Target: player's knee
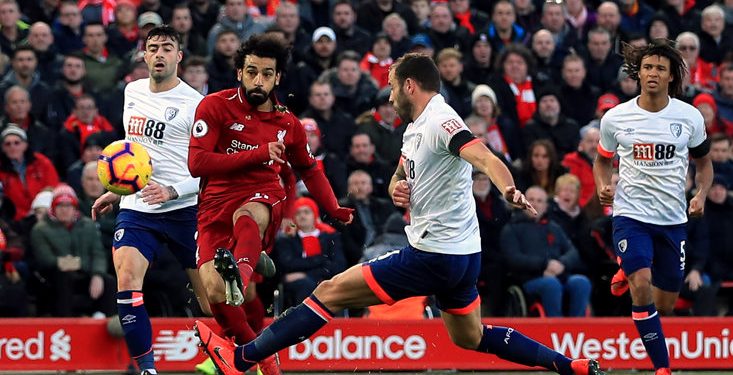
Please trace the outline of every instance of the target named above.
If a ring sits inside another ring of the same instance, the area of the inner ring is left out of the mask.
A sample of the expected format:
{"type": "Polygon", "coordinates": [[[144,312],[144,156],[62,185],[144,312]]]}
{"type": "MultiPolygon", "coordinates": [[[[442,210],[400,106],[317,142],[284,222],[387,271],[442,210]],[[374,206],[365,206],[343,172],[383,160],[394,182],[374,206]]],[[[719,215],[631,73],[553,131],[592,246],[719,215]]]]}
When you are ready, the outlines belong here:
{"type": "Polygon", "coordinates": [[[319,283],[313,293],[318,299],[322,303],[331,311],[335,313],[344,309],[345,307],[338,296],[340,288],[339,283],[331,279],[319,283]]]}
{"type": "Polygon", "coordinates": [[[463,349],[471,350],[475,350],[480,345],[481,335],[451,335],[451,339],[454,344],[463,349]]]}
{"type": "Polygon", "coordinates": [[[136,290],[141,290],[143,285],[143,279],[135,275],[131,272],[128,272],[123,269],[117,272],[117,286],[119,291],[136,290]]]}

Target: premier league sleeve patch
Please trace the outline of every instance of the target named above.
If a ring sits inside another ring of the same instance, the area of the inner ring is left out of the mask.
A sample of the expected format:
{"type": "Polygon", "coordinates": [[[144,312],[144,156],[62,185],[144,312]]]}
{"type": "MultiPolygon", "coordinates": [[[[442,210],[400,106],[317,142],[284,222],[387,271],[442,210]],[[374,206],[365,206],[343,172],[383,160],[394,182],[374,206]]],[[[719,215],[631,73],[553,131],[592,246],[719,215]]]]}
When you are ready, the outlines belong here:
{"type": "Polygon", "coordinates": [[[208,126],[207,124],[204,120],[200,119],[195,122],[193,126],[192,133],[195,138],[199,138],[205,136],[208,132],[208,126]]]}

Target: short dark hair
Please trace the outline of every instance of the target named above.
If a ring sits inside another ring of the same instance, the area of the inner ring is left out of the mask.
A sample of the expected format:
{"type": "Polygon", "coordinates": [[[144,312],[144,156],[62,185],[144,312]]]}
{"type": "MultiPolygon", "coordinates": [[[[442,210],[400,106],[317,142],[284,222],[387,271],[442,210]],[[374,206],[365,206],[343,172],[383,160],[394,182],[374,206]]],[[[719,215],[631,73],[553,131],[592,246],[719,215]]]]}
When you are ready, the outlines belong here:
{"type": "Polygon", "coordinates": [[[633,79],[639,82],[639,72],[643,58],[650,56],[666,57],[670,62],[670,72],[674,78],[668,87],[668,92],[671,97],[680,97],[682,93],[682,86],[684,78],[687,73],[687,69],[686,64],[680,52],[675,46],[675,42],[667,39],[654,39],[646,46],[638,48],[630,45],[624,42],[623,47],[624,63],[623,70],[633,79]]]}
{"type": "Polygon", "coordinates": [[[188,68],[194,66],[206,66],[207,62],[206,58],[205,58],[201,56],[193,55],[185,59],[182,65],[182,70],[185,70],[184,71],[188,68]]]}
{"type": "Polygon", "coordinates": [[[166,37],[174,40],[178,49],[181,50],[181,44],[182,40],[181,35],[170,26],[166,24],[164,24],[155,27],[149,31],[145,42],[145,46],[147,46],[147,42],[154,37],[166,37]]]}
{"type": "Polygon", "coordinates": [[[335,1],[334,1],[331,7],[331,12],[333,12],[333,11],[337,5],[348,5],[352,10],[352,12],[356,12],[356,10],[354,7],[354,5],[351,0],[337,0],[335,1]]]}
{"type": "Polygon", "coordinates": [[[64,61],[67,59],[71,58],[78,59],[84,61],[84,57],[82,53],[79,51],[73,51],[64,55],[63,60],[64,61]]]}
{"type": "Polygon", "coordinates": [[[355,51],[351,50],[347,50],[342,52],[337,56],[336,61],[336,66],[339,66],[343,61],[347,60],[354,61],[358,64],[361,62],[361,58],[359,54],[355,51]]]}
{"type": "Polygon", "coordinates": [[[733,144],[733,140],[724,134],[720,133],[718,133],[710,135],[710,140],[711,144],[714,143],[726,141],[729,145],[733,144]]]}
{"type": "Polygon", "coordinates": [[[280,35],[273,33],[255,34],[244,42],[238,50],[235,57],[235,67],[240,70],[243,69],[246,56],[253,55],[263,58],[273,58],[276,62],[276,69],[277,73],[283,72],[287,64],[290,57],[290,50],[286,41],[280,35]]]}
{"type": "Polygon", "coordinates": [[[37,54],[35,50],[32,46],[24,44],[25,45],[20,45],[15,48],[16,49],[12,51],[11,60],[15,58],[19,52],[25,51],[29,51],[30,52],[37,58],[37,54]]]}
{"type": "Polygon", "coordinates": [[[82,26],[83,30],[82,31],[82,35],[85,35],[87,28],[95,26],[97,26],[101,27],[105,34],[106,36],[107,34],[107,29],[103,23],[99,22],[90,22],[88,23],[87,23],[82,26]]]}
{"type": "Polygon", "coordinates": [[[417,53],[407,53],[398,59],[392,66],[397,83],[401,86],[408,78],[416,81],[421,88],[426,91],[438,92],[440,89],[440,75],[437,67],[432,59],[428,55],[417,53]]]}

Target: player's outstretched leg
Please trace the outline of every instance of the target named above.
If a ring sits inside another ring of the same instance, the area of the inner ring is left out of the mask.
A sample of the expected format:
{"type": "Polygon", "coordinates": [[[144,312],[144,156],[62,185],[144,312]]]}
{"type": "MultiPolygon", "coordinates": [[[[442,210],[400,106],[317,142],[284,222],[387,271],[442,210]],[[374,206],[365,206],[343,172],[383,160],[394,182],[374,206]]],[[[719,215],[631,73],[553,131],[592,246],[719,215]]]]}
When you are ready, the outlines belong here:
{"type": "Polygon", "coordinates": [[[315,295],[311,295],[301,304],[288,310],[266,328],[262,332],[255,340],[245,345],[237,347],[232,343],[217,336],[202,322],[196,321],[195,329],[198,333],[205,352],[210,355],[215,364],[225,375],[236,374],[240,371],[245,371],[260,362],[281,350],[304,340],[312,335],[333,318],[333,313],[321,303],[315,295]]]}
{"type": "Polygon", "coordinates": [[[598,362],[591,359],[571,359],[557,352],[509,327],[491,326],[484,326],[481,340],[476,351],[494,354],[503,359],[528,366],[540,366],[563,375],[604,375],[604,372],[600,370],[598,362]]]}
{"type": "Polygon", "coordinates": [[[130,356],[137,362],[138,366],[143,372],[147,371],[148,374],[157,374],[154,365],[154,356],[152,348],[152,328],[144,303],[142,291],[127,290],[129,291],[121,291],[117,293],[117,304],[119,317],[130,356]]]}
{"type": "MultiPolygon", "coordinates": [[[[246,264],[240,266],[234,256],[228,249],[222,248],[218,248],[214,256],[214,266],[216,270],[222,277],[225,283],[226,291],[226,300],[229,305],[240,306],[244,301],[244,290],[252,274],[252,269],[246,264]]],[[[275,275],[276,271],[274,261],[262,250],[254,270],[265,277],[271,277],[275,275]]]]}

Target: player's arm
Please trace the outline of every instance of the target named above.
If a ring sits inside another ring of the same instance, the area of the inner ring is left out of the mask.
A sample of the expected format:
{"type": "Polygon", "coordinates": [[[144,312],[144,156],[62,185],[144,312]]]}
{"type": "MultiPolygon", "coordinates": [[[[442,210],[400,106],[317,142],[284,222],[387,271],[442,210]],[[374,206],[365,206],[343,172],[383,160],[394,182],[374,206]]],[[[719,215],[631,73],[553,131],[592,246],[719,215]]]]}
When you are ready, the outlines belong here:
{"type": "Polygon", "coordinates": [[[216,114],[217,97],[207,96],[201,102],[197,108],[189,147],[188,164],[190,173],[194,177],[206,177],[216,175],[223,175],[240,170],[244,168],[264,163],[272,160],[283,162],[280,157],[285,146],[277,142],[271,142],[267,144],[261,144],[253,150],[241,150],[233,154],[228,154],[213,152],[219,140],[220,128],[224,125],[216,114]]]}
{"type": "Polygon", "coordinates": [[[690,156],[692,157],[696,167],[696,174],[695,179],[697,191],[695,195],[690,202],[688,211],[691,216],[701,216],[704,211],[704,207],[708,192],[712,184],[713,176],[714,175],[712,161],[709,155],[710,145],[710,139],[705,139],[700,145],[689,149],[690,156]]]}
{"type": "Polygon", "coordinates": [[[324,172],[315,159],[310,153],[308,147],[305,132],[301,124],[296,123],[292,130],[293,141],[289,143],[286,152],[289,160],[293,168],[300,176],[315,201],[332,217],[344,223],[350,223],[353,218],[353,209],[340,207],[332,188],[324,172]]]}
{"type": "Polygon", "coordinates": [[[449,147],[450,151],[459,156],[470,163],[475,168],[488,176],[491,180],[504,194],[505,199],[511,204],[519,208],[526,209],[536,215],[536,211],[526,200],[523,194],[515,187],[512,175],[504,163],[485,146],[481,141],[477,139],[467,130],[462,130],[454,135],[450,142],[449,147]]]}
{"type": "Polygon", "coordinates": [[[403,163],[404,158],[402,156],[392,177],[388,188],[388,192],[392,198],[395,206],[403,208],[408,208],[410,203],[410,189],[406,179],[406,174],[403,163]]]}
{"type": "Polygon", "coordinates": [[[618,145],[614,135],[613,130],[608,114],[601,119],[601,124],[600,128],[601,138],[597,147],[597,155],[593,165],[593,174],[599,200],[602,205],[611,205],[613,202],[613,192],[612,185],[613,163],[615,151],[618,145]]]}

